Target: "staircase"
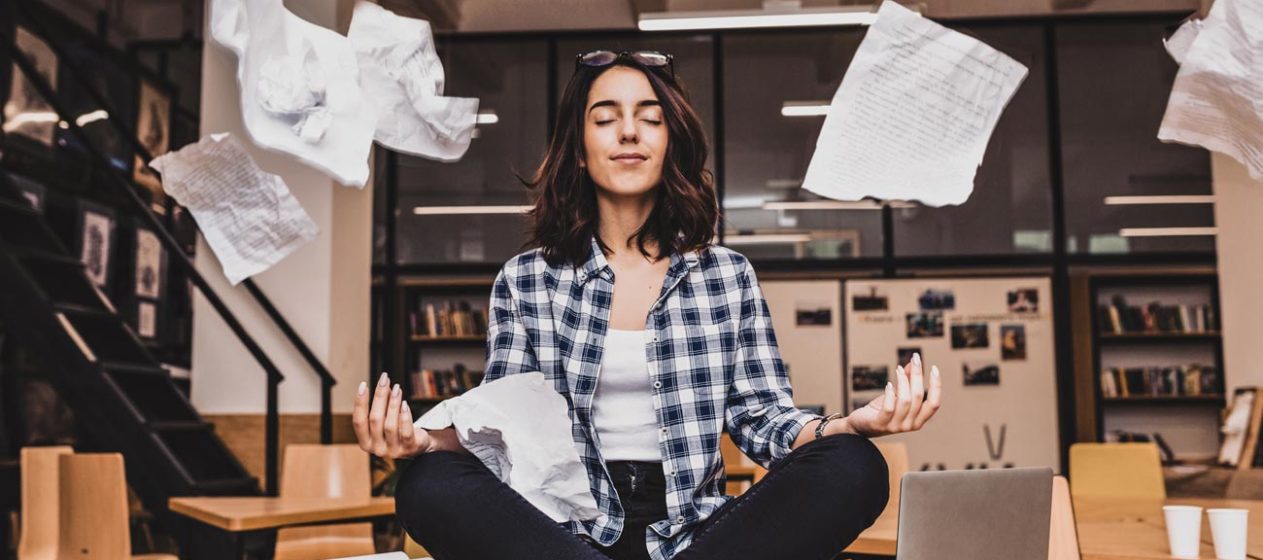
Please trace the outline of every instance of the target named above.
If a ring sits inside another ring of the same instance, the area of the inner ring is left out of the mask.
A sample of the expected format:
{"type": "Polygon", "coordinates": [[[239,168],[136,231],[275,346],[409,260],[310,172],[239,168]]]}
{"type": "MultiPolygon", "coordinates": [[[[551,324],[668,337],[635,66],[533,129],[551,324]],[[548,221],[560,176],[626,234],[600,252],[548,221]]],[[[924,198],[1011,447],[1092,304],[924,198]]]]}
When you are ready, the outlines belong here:
{"type": "Polygon", "coordinates": [[[149,511],[165,514],[169,496],[206,495],[261,495],[259,486],[214,432],[212,425],[204,421],[100,291],[91,283],[81,262],[66,249],[41,214],[23,198],[8,175],[0,172],[0,314],[12,339],[46,358],[51,383],[76,414],[82,434],[98,445],[124,453],[129,481],[149,511]]]}

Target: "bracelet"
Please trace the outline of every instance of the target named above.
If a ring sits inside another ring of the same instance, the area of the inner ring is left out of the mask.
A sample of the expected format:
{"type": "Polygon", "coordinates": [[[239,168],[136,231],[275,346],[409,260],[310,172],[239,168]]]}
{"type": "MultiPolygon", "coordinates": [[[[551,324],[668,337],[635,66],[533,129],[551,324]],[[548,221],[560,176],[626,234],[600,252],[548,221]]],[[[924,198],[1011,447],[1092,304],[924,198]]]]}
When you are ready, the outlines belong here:
{"type": "Polygon", "coordinates": [[[815,430],[815,439],[821,439],[823,436],[823,432],[827,424],[831,421],[845,417],[845,414],[839,413],[835,413],[822,418],[815,430]]]}

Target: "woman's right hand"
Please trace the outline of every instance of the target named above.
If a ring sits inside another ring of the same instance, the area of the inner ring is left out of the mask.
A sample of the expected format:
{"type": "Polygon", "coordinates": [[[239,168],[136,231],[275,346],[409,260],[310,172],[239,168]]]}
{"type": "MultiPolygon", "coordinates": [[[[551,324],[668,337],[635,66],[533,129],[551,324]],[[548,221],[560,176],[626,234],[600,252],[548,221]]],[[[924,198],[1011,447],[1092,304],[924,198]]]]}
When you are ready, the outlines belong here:
{"type": "Polygon", "coordinates": [[[398,383],[391,388],[388,375],[383,372],[374,389],[371,404],[367,383],[362,381],[357,391],[352,419],[355,433],[361,449],[379,457],[391,459],[414,456],[429,450],[431,446],[431,438],[427,431],[414,426],[411,411],[398,383]]]}

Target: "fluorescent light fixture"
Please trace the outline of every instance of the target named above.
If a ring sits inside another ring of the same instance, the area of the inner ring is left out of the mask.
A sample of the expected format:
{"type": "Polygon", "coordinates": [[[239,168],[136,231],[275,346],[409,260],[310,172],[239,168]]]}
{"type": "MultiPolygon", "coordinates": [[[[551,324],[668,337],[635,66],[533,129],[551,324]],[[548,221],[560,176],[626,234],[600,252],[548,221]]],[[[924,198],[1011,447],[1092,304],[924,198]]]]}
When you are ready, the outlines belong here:
{"type": "Polygon", "coordinates": [[[901,201],[892,201],[885,203],[871,200],[849,201],[816,200],[811,201],[765,202],[761,207],[766,210],[879,210],[887,204],[893,208],[913,208],[914,204],[901,201]]]}
{"type": "Polygon", "coordinates": [[[1214,204],[1214,195],[1152,195],[1150,196],[1106,196],[1104,199],[1104,204],[1109,205],[1152,205],[1175,204],[1214,204]]]}
{"type": "Polygon", "coordinates": [[[18,113],[4,123],[3,128],[4,132],[11,132],[27,124],[57,123],[60,120],[56,112],[34,111],[18,113]]]}
{"type": "Polygon", "coordinates": [[[809,242],[814,238],[809,234],[727,234],[724,238],[724,245],[756,245],[775,244],[804,243],[809,242]]]}
{"type": "Polygon", "coordinates": [[[827,116],[831,104],[827,101],[818,101],[785,101],[781,109],[781,115],[787,117],[810,117],[827,116]]]}
{"type": "Polygon", "coordinates": [[[643,13],[639,17],[638,26],[641,31],[708,30],[720,29],[868,25],[875,21],[877,15],[872,6],[849,6],[845,7],[816,7],[788,9],[692,11],[643,13]]]}
{"type": "Polygon", "coordinates": [[[81,127],[96,121],[104,120],[109,118],[108,113],[104,110],[98,109],[81,115],[75,119],[76,124],[81,127]]]}
{"type": "Polygon", "coordinates": [[[486,125],[495,124],[499,122],[498,116],[494,110],[485,110],[477,113],[476,120],[476,125],[486,125]]]}
{"type": "Polygon", "coordinates": [[[1119,235],[1123,237],[1162,237],[1185,236],[1215,236],[1217,233],[1217,227],[1167,227],[1163,228],[1156,227],[1152,228],[1124,228],[1119,230],[1119,235]]]}
{"type": "Polygon", "coordinates": [[[413,208],[413,215],[479,215],[502,214],[521,214],[530,210],[533,206],[527,205],[491,205],[485,206],[475,205],[467,206],[418,206],[413,208]]]}

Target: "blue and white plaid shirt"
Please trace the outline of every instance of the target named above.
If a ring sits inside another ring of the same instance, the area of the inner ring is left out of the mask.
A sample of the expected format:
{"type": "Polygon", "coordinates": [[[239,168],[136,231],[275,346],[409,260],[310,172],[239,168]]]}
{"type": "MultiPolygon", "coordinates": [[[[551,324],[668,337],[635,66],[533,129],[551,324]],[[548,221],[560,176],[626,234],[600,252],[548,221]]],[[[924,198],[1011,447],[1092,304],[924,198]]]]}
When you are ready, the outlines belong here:
{"type": "MultiPolygon", "coordinates": [[[[645,327],[650,336],[645,347],[657,415],[669,518],[652,524],[646,534],[647,547],[653,560],[669,559],[690,544],[694,530],[728,499],[723,493],[725,478],[719,440],[726,425],[734,441],[749,457],[765,466],[788,455],[799,431],[816,415],[794,408],[786,369],[780,357],[768,310],[750,263],[741,254],[713,245],[702,251],[673,255],[659,298],[651,308],[645,327]]],[[[494,283],[489,316],[486,382],[517,373],[541,371],[567,400],[572,420],[572,435],[587,470],[592,493],[602,514],[596,520],[566,523],[571,531],[607,546],[613,544],[623,531],[625,515],[605,466],[593,422],[593,403],[612,301],[614,274],[594,238],[590,257],[578,266],[549,266],[539,250],[528,251],[507,261],[494,283]]]]}

